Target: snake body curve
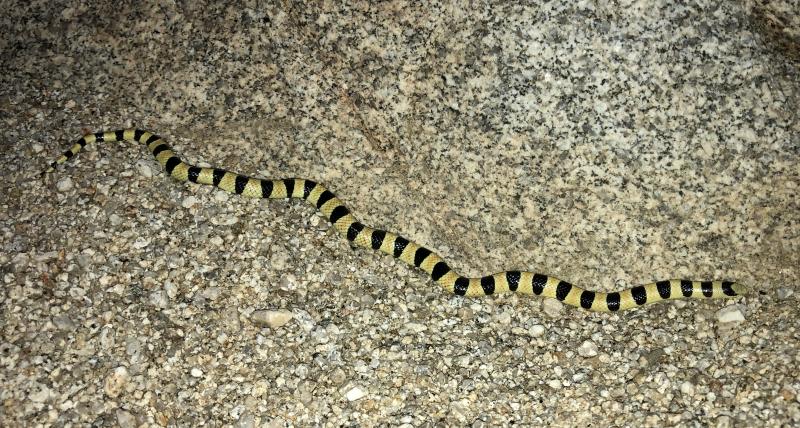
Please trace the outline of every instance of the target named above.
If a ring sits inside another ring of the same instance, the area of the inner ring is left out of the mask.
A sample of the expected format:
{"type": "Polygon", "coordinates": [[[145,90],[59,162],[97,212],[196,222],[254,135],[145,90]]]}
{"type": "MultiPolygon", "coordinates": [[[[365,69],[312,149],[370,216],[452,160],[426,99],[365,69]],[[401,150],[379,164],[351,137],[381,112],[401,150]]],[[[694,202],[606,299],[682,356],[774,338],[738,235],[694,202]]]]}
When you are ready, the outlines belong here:
{"type": "Polygon", "coordinates": [[[733,297],[745,294],[745,287],[738,283],[727,281],[696,281],[681,279],[665,280],[608,293],[585,290],[568,282],[545,274],[514,270],[473,278],[466,277],[457,273],[436,253],[421,245],[392,232],[373,228],[361,223],[337,197],[320,183],[302,178],[268,179],[255,178],[218,168],[207,168],[194,166],[182,160],[160,136],[136,128],[85,135],[51,164],[46,174],[75,155],[88,144],[99,142],[115,142],[126,141],[143,143],[171,177],[180,181],[216,186],[225,191],[252,198],[284,199],[289,198],[305,199],[324,215],[338,232],[355,245],[381,251],[423,270],[448,291],[461,296],[481,296],[510,291],[557,299],[566,304],[592,311],[610,312],[625,310],[664,300],[691,298],[708,299],[733,297]]]}

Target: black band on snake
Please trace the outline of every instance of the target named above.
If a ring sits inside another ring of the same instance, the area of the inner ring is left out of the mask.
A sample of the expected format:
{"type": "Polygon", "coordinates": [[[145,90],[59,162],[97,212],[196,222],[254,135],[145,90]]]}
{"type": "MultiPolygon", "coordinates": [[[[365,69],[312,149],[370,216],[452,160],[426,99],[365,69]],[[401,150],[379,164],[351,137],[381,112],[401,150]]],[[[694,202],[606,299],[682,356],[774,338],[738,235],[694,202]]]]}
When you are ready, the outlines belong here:
{"type": "Polygon", "coordinates": [[[733,297],[745,294],[745,286],[730,281],[697,281],[678,279],[665,280],[608,293],[585,290],[552,276],[532,272],[512,270],[481,277],[469,278],[456,273],[439,255],[425,247],[392,232],[372,228],[360,222],[338,198],[319,183],[304,178],[270,179],[254,178],[217,168],[203,168],[188,164],[175,154],[169,145],[158,136],[144,130],[128,129],[85,135],[58,159],[52,163],[46,173],[52,172],[56,166],[67,161],[88,144],[99,142],[135,141],[144,144],[169,175],[177,180],[216,186],[220,189],[247,197],[276,199],[289,198],[305,199],[324,215],[338,232],[355,245],[381,251],[423,270],[448,291],[463,296],[482,296],[511,291],[557,299],[569,305],[593,311],[620,311],[663,300],[691,298],[708,299],[733,297]]]}

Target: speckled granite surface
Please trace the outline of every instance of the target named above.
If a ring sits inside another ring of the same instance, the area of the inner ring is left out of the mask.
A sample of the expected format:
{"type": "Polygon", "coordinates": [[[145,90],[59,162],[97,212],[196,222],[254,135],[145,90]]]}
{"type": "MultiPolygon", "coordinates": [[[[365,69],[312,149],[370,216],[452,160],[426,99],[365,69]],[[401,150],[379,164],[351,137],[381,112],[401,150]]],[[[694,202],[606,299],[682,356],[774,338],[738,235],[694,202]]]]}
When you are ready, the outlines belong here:
{"type": "Polygon", "coordinates": [[[413,5],[397,2],[336,7],[336,2],[155,5],[35,2],[3,5],[0,76],[3,181],[0,185],[0,265],[2,269],[0,371],[3,425],[194,426],[377,425],[746,426],[786,426],[800,423],[798,283],[800,279],[800,182],[799,65],[793,54],[797,2],[722,2],[692,6],[666,2],[624,2],[606,5],[551,2],[531,7],[477,3],[413,5]],[[515,267],[545,272],[603,291],[669,277],[736,279],[754,287],[751,297],[724,302],[673,302],[615,315],[589,314],[546,301],[510,295],[473,300],[444,295],[421,273],[383,255],[350,248],[313,209],[301,203],[254,201],[167,179],[142,146],[102,146],[83,154],[47,180],[35,175],[84,132],[135,126],[159,132],[188,160],[269,177],[304,176],[327,183],[366,223],[397,231],[439,251],[456,268],[472,276],[515,267]],[[788,28],[777,32],[773,15],[788,28]]]}

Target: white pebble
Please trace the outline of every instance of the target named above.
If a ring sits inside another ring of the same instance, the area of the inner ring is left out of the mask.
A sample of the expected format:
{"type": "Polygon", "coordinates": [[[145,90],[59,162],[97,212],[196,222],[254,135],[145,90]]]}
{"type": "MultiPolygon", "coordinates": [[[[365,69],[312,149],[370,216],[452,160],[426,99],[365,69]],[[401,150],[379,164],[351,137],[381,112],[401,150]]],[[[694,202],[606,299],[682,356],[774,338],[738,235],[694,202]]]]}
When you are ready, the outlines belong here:
{"type": "Polygon", "coordinates": [[[136,167],[140,175],[147,178],[151,178],[153,175],[152,169],[150,168],[149,161],[140,160],[136,162],[136,167]]]}
{"type": "Polygon", "coordinates": [[[471,410],[474,406],[470,400],[464,398],[460,400],[451,401],[450,406],[448,418],[456,420],[460,423],[457,425],[468,426],[466,423],[468,417],[471,413],[471,410]]]}
{"type": "Polygon", "coordinates": [[[326,343],[330,340],[330,336],[328,332],[325,328],[321,327],[317,327],[312,331],[310,335],[316,342],[321,343],[326,343]]]}
{"type": "Polygon", "coordinates": [[[714,147],[709,140],[702,140],[701,142],[701,146],[707,155],[710,155],[714,153],[714,147]]]}
{"type": "Polygon", "coordinates": [[[56,185],[57,190],[61,192],[65,192],[71,190],[74,186],[73,187],[73,182],[70,177],[66,177],[59,180],[56,185]]]}
{"type": "Polygon", "coordinates": [[[219,191],[214,193],[214,197],[215,201],[220,202],[225,202],[229,200],[229,195],[227,192],[223,191],[219,191]]]}
{"type": "Polygon", "coordinates": [[[140,340],[134,337],[131,337],[126,340],[126,353],[132,358],[136,358],[141,355],[142,348],[142,344],[140,340]]]}
{"type": "Polygon", "coordinates": [[[255,324],[261,326],[268,326],[271,328],[278,328],[288,323],[293,317],[293,313],[290,311],[281,311],[262,310],[258,311],[254,311],[250,316],[251,321],[255,324]]]}
{"type": "Polygon", "coordinates": [[[168,281],[164,283],[163,287],[164,291],[170,299],[174,299],[178,296],[178,290],[177,286],[173,283],[168,281]]]}
{"type": "Polygon", "coordinates": [[[237,216],[225,215],[219,215],[211,218],[211,223],[215,225],[222,226],[230,226],[234,224],[238,223],[239,219],[237,216]]]}
{"type": "Polygon", "coordinates": [[[598,113],[602,113],[606,112],[608,108],[608,104],[604,102],[600,101],[596,101],[594,104],[594,110],[598,113]]]}
{"type": "Polygon", "coordinates": [[[190,374],[192,377],[199,378],[203,376],[203,373],[201,369],[195,367],[190,370],[190,374]]]}
{"type": "Polygon", "coordinates": [[[552,318],[559,318],[564,309],[563,305],[560,301],[551,298],[543,299],[542,306],[542,311],[547,315],[552,318]]]}
{"type": "Polygon", "coordinates": [[[119,226],[122,222],[123,221],[121,217],[116,214],[112,213],[109,217],[109,219],[112,225],[115,226],[119,226]]]}
{"type": "Polygon", "coordinates": [[[694,394],[695,389],[694,385],[690,382],[689,381],[685,381],[680,385],[680,389],[681,393],[689,397],[693,396],[694,394]]]}
{"type": "Polygon", "coordinates": [[[52,394],[51,390],[45,385],[36,383],[36,391],[30,393],[29,396],[30,400],[38,403],[42,403],[48,400],[52,394]]]}
{"type": "MultiPolygon", "coordinates": [[[[408,322],[410,323],[406,323],[404,327],[401,331],[406,330],[409,332],[417,334],[425,331],[428,329],[427,325],[420,323],[408,322]]],[[[407,332],[404,332],[400,334],[407,334],[407,332]]]]}
{"type": "Polygon", "coordinates": [[[741,322],[745,320],[744,315],[738,305],[731,305],[721,309],[716,313],[718,321],[721,323],[741,322]]]}
{"type": "Polygon", "coordinates": [[[553,379],[553,380],[548,381],[548,386],[553,389],[561,389],[562,385],[561,381],[557,379],[553,379]]]}
{"type": "Polygon", "coordinates": [[[786,299],[792,295],[793,295],[794,291],[794,290],[785,287],[781,287],[776,290],[776,292],[778,299],[782,300],[786,299]]]}
{"type": "Polygon", "coordinates": [[[356,387],[351,388],[350,390],[346,392],[345,397],[348,401],[355,401],[360,399],[367,395],[365,391],[364,391],[360,388],[356,386],[356,387]]]}
{"type": "Polygon", "coordinates": [[[496,316],[496,320],[499,324],[504,325],[508,325],[511,323],[512,317],[510,311],[504,311],[496,316]]]}
{"type": "Polygon", "coordinates": [[[719,428],[727,428],[733,426],[730,416],[724,415],[720,415],[722,416],[717,417],[714,425],[719,428]]]}
{"type": "Polygon", "coordinates": [[[295,316],[295,322],[301,329],[307,333],[311,332],[315,327],[316,323],[311,315],[306,311],[301,309],[296,311],[295,316]]]}
{"type": "Polygon", "coordinates": [[[209,287],[204,289],[201,293],[202,296],[207,299],[212,301],[217,300],[222,293],[222,288],[218,287],[209,287]]]}
{"type": "Polygon", "coordinates": [[[181,206],[184,208],[188,209],[193,207],[199,203],[199,201],[196,197],[192,196],[188,196],[182,199],[181,206]]]}
{"type": "Polygon", "coordinates": [[[136,427],[136,420],[134,416],[130,413],[126,411],[121,409],[117,409],[116,414],[118,425],[123,428],[131,428],[136,427]]]}
{"type": "Polygon", "coordinates": [[[596,344],[590,340],[587,340],[582,343],[578,349],[578,354],[585,358],[595,357],[598,353],[598,348],[596,344]]]}
{"type": "Polygon", "coordinates": [[[101,330],[99,338],[101,347],[105,350],[109,350],[115,345],[116,341],[115,335],[113,329],[109,327],[105,327],[101,330]]]}
{"type": "Polygon", "coordinates": [[[129,378],[129,374],[127,368],[123,366],[121,366],[114,369],[106,378],[104,384],[104,390],[107,395],[112,398],[118,397],[123,390],[129,378]]]}
{"type": "Polygon", "coordinates": [[[279,286],[280,289],[286,291],[293,291],[297,289],[297,285],[296,276],[289,274],[287,274],[280,279],[279,286]]]}
{"type": "Polygon", "coordinates": [[[137,249],[141,249],[145,248],[150,245],[150,240],[143,237],[139,237],[133,242],[132,246],[137,249]]]}
{"type": "Polygon", "coordinates": [[[537,324],[532,326],[529,330],[529,334],[534,337],[541,337],[545,332],[545,328],[543,325],[537,324]]]}
{"type": "Polygon", "coordinates": [[[245,410],[238,419],[235,426],[238,428],[251,428],[255,427],[255,420],[254,416],[245,410]]]}
{"type": "Polygon", "coordinates": [[[286,251],[277,251],[272,254],[270,258],[270,262],[273,269],[280,271],[285,270],[289,259],[286,251]]]}
{"type": "Polygon", "coordinates": [[[167,293],[162,290],[158,290],[151,293],[149,297],[150,303],[154,306],[162,309],[167,307],[169,303],[169,299],[167,293]]]}

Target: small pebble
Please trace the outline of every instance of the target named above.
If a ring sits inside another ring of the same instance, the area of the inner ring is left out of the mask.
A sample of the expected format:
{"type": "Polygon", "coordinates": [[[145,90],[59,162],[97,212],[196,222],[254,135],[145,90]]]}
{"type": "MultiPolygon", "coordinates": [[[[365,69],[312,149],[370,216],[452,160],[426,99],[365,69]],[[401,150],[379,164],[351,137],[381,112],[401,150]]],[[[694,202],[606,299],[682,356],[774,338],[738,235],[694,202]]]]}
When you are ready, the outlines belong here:
{"type": "Polygon", "coordinates": [[[450,403],[450,410],[449,417],[459,422],[459,425],[465,426],[465,423],[472,408],[473,403],[468,399],[464,398],[465,399],[456,400],[450,403]]]}
{"type": "Polygon", "coordinates": [[[786,402],[790,402],[794,400],[798,397],[794,389],[791,385],[784,385],[779,392],[779,394],[783,399],[786,402]]]}
{"type": "Polygon", "coordinates": [[[149,160],[147,161],[143,160],[139,160],[136,164],[136,168],[140,175],[146,178],[150,178],[154,175],[153,174],[152,170],[149,164],[149,160]]]}
{"type": "Polygon", "coordinates": [[[422,323],[408,322],[410,323],[406,323],[401,333],[405,335],[411,333],[417,334],[426,331],[428,328],[428,326],[422,323]]]}
{"type": "Polygon", "coordinates": [[[222,292],[222,288],[220,287],[207,287],[201,292],[202,296],[207,299],[213,301],[218,299],[222,292]]]}
{"type": "Polygon", "coordinates": [[[317,343],[326,343],[330,340],[330,336],[328,331],[323,327],[321,326],[316,328],[311,332],[310,337],[314,339],[317,343]]]}
{"type": "Polygon", "coordinates": [[[279,282],[279,289],[286,291],[292,291],[297,289],[297,282],[295,276],[290,274],[287,274],[282,277],[279,282]]]}
{"type": "Polygon", "coordinates": [[[339,385],[343,384],[346,380],[346,373],[340,368],[336,368],[331,375],[331,381],[332,381],[334,385],[339,385]]]}
{"type": "Polygon", "coordinates": [[[238,428],[253,428],[255,425],[255,419],[252,414],[245,410],[238,418],[237,422],[234,426],[238,428]]]}
{"type": "Polygon", "coordinates": [[[691,398],[694,394],[695,389],[694,384],[688,381],[684,381],[680,386],[680,389],[681,393],[691,398]]]}
{"type": "Polygon", "coordinates": [[[131,428],[136,427],[136,421],[134,416],[129,412],[121,409],[117,409],[116,414],[117,422],[119,427],[127,428],[131,428]]]}
{"type": "Polygon", "coordinates": [[[254,311],[250,316],[251,321],[258,326],[267,326],[271,328],[278,328],[288,323],[293,317],[293,313],[290,311],[282,311],[260,310],[258,311],[254,311]]]}
{"type": "Polygon", "coordinates": [[[30,259],[28,255],[23,253],[19,253],[14,256],[12,261],[13,263],[13,267],[15,272],[20,272],[27,268],[30,262],[30,259]]]}
{"type": "Polygon", "coordinates": [[[126,353],[133,359],[137,359],[141,356],[142,350],[142,345],[141,341],[137,338],[133,337],[129,337],[126,341],[126,353]]]}
{"type": "Polygon", "coordinates": [[[555,299],[548,298],[543,300],[542,305],[542,311],[548,316],[552,318],[559,318],[564,310],[564,305],[559,301],[555,299]]]}
{"type": "Polygon", "coordinates": [[[199,378],[203,376],[203,373],[201,369],[195,367],[190,370],[190,373],[192,377],[199,378]]]}
{"type": "Polygon", "coordinates": [[[350,389],[350,390],[346,392],[345,397],[348,401],[355,401],[360,399],[366,396],[366,392],[361,389],[362,388],[356,387],[354,387],[350,389]]]}
{"type": "Polygon", "coordinates": [[[718,417],[717,417],[715,421],[715,427],[720,428],[727,428],[733,426],[732,421],[730,417],[726,415],[722,415],[718,417]]]}
{"type": "Polygon", "coordinates": [[[279,271],[285,270],[289,262],[289,256],[285,250],[281,248],[276,249],[276,247],[273,247],[273,252],[270,258],[270,262],[273,269],[279,271]]]}
{"type": "Polygon", "coordinates": [[[109,220],[113,226],[119,226],[122,222],[123,221],[121,217],[118,215],[114,213],[113,213],[109,215],[109,220]]]}
{"type": "Polygon", "coordinates": [[[225,215],[219,215],[211,218],[211,223],[218,226],[229,226],[235,224],[239,222],[239,218],[237,216],[225,215]]]}
{"type": "Polygon", "coordinates": [[[178,291],[177,286],[173,283],[169,281],[168,281],[163,284],[163,290],[166,294],[169,299],[175,299],[178,295],[178,291]]]}
{"type": "Polygon", "coordinates": [[[537,324],[532,326],[531,326],[529,330],[529,334],[533,337],[541,337],[545,332],[545,328],[543,325],[537,324]]]}
{"type": "Polygon", "coordinates": [[[106,184],[98,183],[96,185],[97,191],[100,195],[101,194],[105,196],[108,196],[111,188],[111,186],[106,184]]]}
{"type": "Polygon", "coordinates": [[[745,320],[744,315],[738,305],[731,305],[721,309],[716,313],[717,319],[720,323],[724,323],[741,322],[745,320]]]}
{"type": "Polygon", "coordinates": [[[119,396],[127,384],[129,377],[129,373],[126,367],[121,366],[114,369],[106,378],[104,384],[104,390],[107,395],[112,398],[115,398],[119,396]]]}
{"type": "Polygon", "coordinates": [[[101,330],[99,338],[100,344],[103,350],[107,350],[111,349],[115,343],[115,334],[114,330],[110,327],[106,327],[101,330]]]}
{"type": "Polygon", "coordinates": [[[36,384],[36,389],[29,394],[29,397],[32,402],[42,403],[48,400],[52,393],[52,392],[46,385],[40,384],[36,384]]]}
{"type": "Polygon", "coordinates": [[[73,182],[70,177],[66,177],[59,180],[56,185],[57,190],[61,192],[66,192],[70,190],[74,187],[73,182]]]}
{"type": "Polygon", "coordinates": [[[655,427],[660,426],[664,426],[664,424],[661,420],[660,416],[656,414],[650,414],[645,417],[643,426],[653,426],[655,427]]]}
{"type": "Polygon", "coordinates": [[[561,381],[557,379],[553,379],[553,380],[548,381],[548,386],[553,389],[555,389],[557,390],[562,388],[562,383],[561,381]]]}
{"type": "Polygon", "coordinates": [[[578,349],[578,354],[583,357],[588,358],[596,356],[598,353],[598,348],[596,344],[590,340],[587,340],[582,343],[578,349]]]}
{"type": "Polygon", "coordinates": [[[158,290],[151,293],[149,297],[150,303],[154,306],[162,309],[167,307],[169,303],[169,298],[167,294],[164,290],[158,290]]]}
{"type": "Polygon", "coordinates": [[[229,201],[230,197],[229,193],[223,191],[219,191],[214,193],[214,198],[216,202],[224,202],[229,201]]]}
{"type": "Polygon", "coordinates": [[[778,299],[782,300],[786,299],[794,294],[794,290],[785,287],[781,287],[776,290],[776,292],[778,299]]]}
{"type": "Polygon", "coordinates": [[[66,315],[58,315],[53,317],[53,323],[59,330],[66,331],[70,331],[75,329],[75,323],[66,315]]]}
{"type": "Polygon", "coordinates": [[[655,348],[647,352],[642,355],[640,360],[643,367],[650,367],[658,365],[662,360],[665,354],[664,348],[655,348]]]}
{"type": "Polygon", "coordinates": [[[503,311],[503,312],[499,314],[495,317],[497,322],[501,325],[508,325],[511,323],[512,317],[510,311],[503,311]]]}
{"type": "Polygon", "coordinates": [[[192,196],[187,196],[182,200],[181,205],[182,207],[187,209],[195,206],[199,204],[199,200],[196,197],[192,196]]]}
{"type": "Polygon", "coordinates": [[[137,249],[141,249],[145,248],[150,245],[151,241],[149,239],[142,237],[140,237],[136,239],[132,245],[133,247],[137,249]]]}

